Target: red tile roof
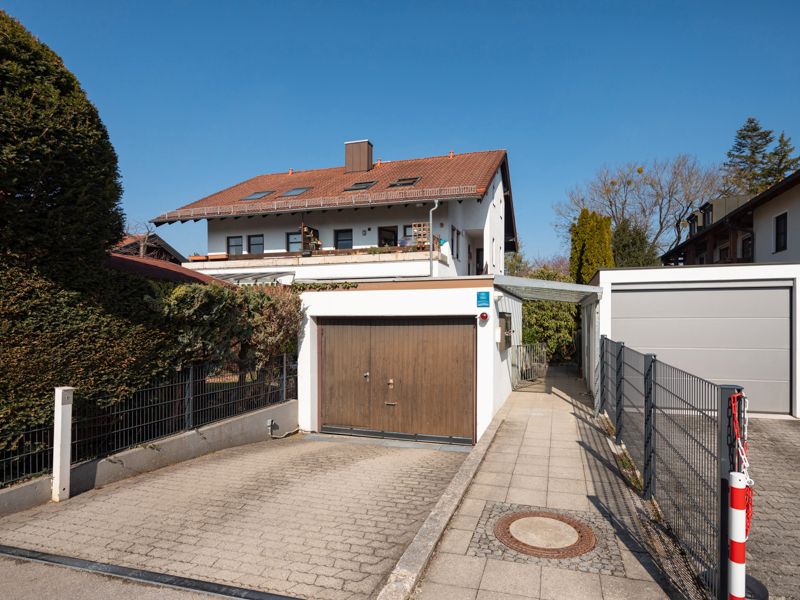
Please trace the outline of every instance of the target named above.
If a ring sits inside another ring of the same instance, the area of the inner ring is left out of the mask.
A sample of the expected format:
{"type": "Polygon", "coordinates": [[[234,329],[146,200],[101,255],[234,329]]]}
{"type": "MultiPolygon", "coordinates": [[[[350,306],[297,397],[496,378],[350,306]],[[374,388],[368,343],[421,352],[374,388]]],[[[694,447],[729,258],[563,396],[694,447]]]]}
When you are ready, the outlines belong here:
{"type": "Polygon", "coordinates": [[[159,216],[152,220],[157,224],[238,214],[264,214],[302,209],[324,208],[370,204],[397,204],[417,200],[475,197],[482,197],[497,171],[506,160],[506,153],[503,149],[388,162],[376,162],[372,170],[346,173],[344,167],[278,173],[258,176],[159,216]],[[367,191],[345,192],[352,184],[364,181],[377,181],[367,191]],[[413,187],[389,187],[391,183],[401,178],[421,178],[413,187]],[[273,189],[272,194],[252,202],[241,199],[254,193],[273,189]],[[312,188],[298,196],[282,197],[290,189],[304,187],[312,188]]]}
{"type": "Polygon", "coordinates": [[[172,281],[186,283],[200,283],[207,284],[214,283],[222,285],[234,285],[230,283],[191,269],[186,268],[167,261],[145,257],[111,254],[106,258],[106,266],[113,269],[141,276],[150,279],[172,281]]]}

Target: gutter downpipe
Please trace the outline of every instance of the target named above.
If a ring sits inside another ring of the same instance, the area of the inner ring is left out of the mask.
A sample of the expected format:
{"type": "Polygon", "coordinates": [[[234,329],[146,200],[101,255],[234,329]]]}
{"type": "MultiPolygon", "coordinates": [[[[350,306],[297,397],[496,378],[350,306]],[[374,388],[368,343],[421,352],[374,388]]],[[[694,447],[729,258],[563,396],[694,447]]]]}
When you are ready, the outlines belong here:
{"type": "Polygon", "coordinates": [[[437,198],[434,202],[434,206],[429,212],[429,277],[433,277],[433,215],[434,211],[438,209],[439,205],[439,201],[437,198]]]}

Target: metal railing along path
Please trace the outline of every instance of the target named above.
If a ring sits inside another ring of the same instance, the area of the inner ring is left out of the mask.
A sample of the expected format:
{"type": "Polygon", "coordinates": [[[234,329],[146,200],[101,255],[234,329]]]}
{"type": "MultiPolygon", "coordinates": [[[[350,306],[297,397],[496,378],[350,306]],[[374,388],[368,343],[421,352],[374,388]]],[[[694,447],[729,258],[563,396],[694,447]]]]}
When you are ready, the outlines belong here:
{"type": "MultiPolygon", "coordinates": [[[[89,403],[81,398],[81,388],[76,386],[71,427],[71,464],[105,457],[126,449],[295,398],[297,387],[296,361],[280,355],[261,368],[216,367],[205,364],[190,365],[155,381],[120,401],[110,397],[89,403]]],[[[53,424],[52,419],[36,427],[17,432],[4,432],[0,440],[0,488],[53,470],[53,424]]]]}
{"type": "Polygon", "coordinates": [[[546,343],[535,343],[537,344],[519,345],[512,346],[510,350],[511,366],[512,385],[515,389],[525,382],[531,382],[544,377],[547,371],[548,359],[548,351],[546,343]]]}
{"type": "Polygon", "coordinates": [[[720,386],[658,360],[655,355],[641,353],[603,335],[601,339],[597,411],[606,413],[614,428],[616,442],[624,445],[642,478],[642,497],[656,501],[666,524],[687,556],[701,582],[714,597],[725,597],[727,558],[727,481],[732,454],[731,433],[733,426],[729,404],[731,396],[742,389],[736,386],[720,386]]]}

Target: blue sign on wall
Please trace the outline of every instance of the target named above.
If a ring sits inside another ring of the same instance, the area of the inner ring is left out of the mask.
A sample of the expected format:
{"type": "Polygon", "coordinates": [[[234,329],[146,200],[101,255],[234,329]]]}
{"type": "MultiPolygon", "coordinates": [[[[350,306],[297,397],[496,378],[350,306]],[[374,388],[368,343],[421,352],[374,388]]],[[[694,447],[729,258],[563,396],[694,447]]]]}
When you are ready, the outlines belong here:
{"type": "Polygon", "coordinates": [[[490,307],[490,292],[486,291],[477,292],[477,307],[490,307]]]}

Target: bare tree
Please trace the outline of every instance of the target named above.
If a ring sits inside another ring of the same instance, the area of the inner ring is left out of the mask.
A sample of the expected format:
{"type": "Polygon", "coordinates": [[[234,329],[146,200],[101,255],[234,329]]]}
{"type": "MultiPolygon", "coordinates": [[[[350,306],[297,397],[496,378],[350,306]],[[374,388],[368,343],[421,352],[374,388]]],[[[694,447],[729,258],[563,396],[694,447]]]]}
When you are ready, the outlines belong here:
{"type": "Polygon", "coordinates": [[[700,164],[695,157],[682,154],[671,159],[663,160],[654,160],[648,164],[630,163],[611,169],[605,167],[599,170],[591,181],[568,192],[566,200],[553,206],[557,216],[556,228],[568,239],[570,228],[580,211],[584,207],[610,217],[614,228],[623,220],[627,220],[647,233],[648,239],[655,249],[662,252],[677,245],[682,240],[684,224],[687,216],[706,202],[719,197],[720,181],[718,166],[706,167],[700,164]]]}
{"type": "Polygon", "coordinates": [[[132,222],[126,221],[125,228],[126,235],[135,236],[137,239],[137,250],[136,254],[140,257],[144,257],[148,255],[148,245],[152,236],[155,232],[155,228],[150,222],[132,222]]]}

